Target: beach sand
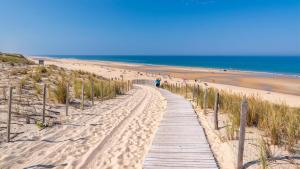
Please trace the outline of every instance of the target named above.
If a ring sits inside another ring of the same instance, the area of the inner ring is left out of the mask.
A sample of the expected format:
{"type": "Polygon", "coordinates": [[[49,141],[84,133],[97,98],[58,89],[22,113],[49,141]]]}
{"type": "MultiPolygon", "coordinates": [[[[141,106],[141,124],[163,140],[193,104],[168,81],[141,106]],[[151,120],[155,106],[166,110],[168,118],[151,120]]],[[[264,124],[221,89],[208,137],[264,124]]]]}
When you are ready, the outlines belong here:
{"type": "Polygon", "coordinates": [[[143,160],[154,136],[154,133],[158,126],[166,106],[166,102],[157,90],[153,88],[145,86],[136,86],[125,95],[120,96],[115,99],[109,100],[102,102],[97,102],[95,107],[82,111],[75,109],[71,109],[68,117],[64,116],[65,123],[39,131],[32,129],[37,127],[33,125],[27,125],[29,131],[16,137],[13,142],[0,144],[0,168],[4,169],[9,168],[13,169],[18,168],[114,168],[142,168],[143,160]]]}
{"type": "MultiPolygon", "coordinates": [[[[148,86],[141,85],[137,85],[125,95],[119,96],[117,98],[101,102],[96,102],[94,107],[82,111],[71,107],[70,116],[61,115],[62,124],[40,130],[33,124],[25,125],[26,132],[16,135],[12,143],[0,143],[0,168],[97,168],[107,168],[111,169],[124,168],[142,168],[143,160],[148,151],[166,107],[166,101],[161,95],[157,89],[148,86]]],[[[259,73],[232,71],[226,71],[214,69],[173,67],[163,66],[154,66],[113,62],[93,61],[87,61],[71,59],[54,59],[46,58],[45,64],[51,64],[70,69],[88,71],[107,78],[122,79],[126,80],[141,79],[153,80],[158,77],[162,78],[162,82],[175,83],[186,83],[195,84],[194,79],[197,79],[197,84],[204,86],[213,87],[223,90],[250,95],[256,95],[266,100],[277,103],[284,102],[291,106],[300,106],[300,97],[297,93],[299,89],[299,79],[294,77],[267,75],[259,73]],[[267,90],[263,87],[269,85],[273,86],[267,90]],[[213,77],[216,81],[212,82],[209,79],[213,77]]],[[[207,132],[210,144],[222,168],[232,168],[234,165],[235,158],[229,145],[222,140],[219,136],[210,129],[207,117],[201,115],[198,110],[199,118],[207,132]]],[[[38,58],[30,58],[36,62],[38,58]]],[[[18,130],[14,128],[15,132],[18,130]]]]}
{"type": "MultiPolygon", "coordinates": [[[[195,79],[197,79],[197,84],[204,85],[210,87],[214,87],[220,90],[224,90],[236,93],[248,95],[254,95],[274,103],[283,103],[295,107],[300,107],[300,77],[277,75],[268,73],[248,72],[229,70],[224,71],[219,69],[198,68],[184,67],[162,66],[149,65],[102,61],[94,61],[71,59],[65,59],[43,58],[46,60],[46,64],[53,64],[70,69],[88,71],[109,78],[122,78],[130,80],[135,79],[149,79],[153,80],[158,77],[161,77],[163,82],[166,81],[170,83],[187,83],[194,84],[195,79]]],[[[31,57],[31,59],[37,61],[39,57],[31,57]]]]}

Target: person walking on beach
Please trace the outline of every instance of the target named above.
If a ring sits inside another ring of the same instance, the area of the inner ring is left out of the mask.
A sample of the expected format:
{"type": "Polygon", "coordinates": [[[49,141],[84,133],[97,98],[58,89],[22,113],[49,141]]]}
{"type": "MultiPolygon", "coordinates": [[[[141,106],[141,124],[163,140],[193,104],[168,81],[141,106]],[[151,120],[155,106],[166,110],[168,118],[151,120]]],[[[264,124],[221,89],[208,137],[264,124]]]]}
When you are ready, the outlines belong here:
{"type": "Polygon", "coordinates": [[[157,78],[155,82],[155,85],[158,89],[160,87],[160,83],[161,79],[159,78],[157,78]]]}

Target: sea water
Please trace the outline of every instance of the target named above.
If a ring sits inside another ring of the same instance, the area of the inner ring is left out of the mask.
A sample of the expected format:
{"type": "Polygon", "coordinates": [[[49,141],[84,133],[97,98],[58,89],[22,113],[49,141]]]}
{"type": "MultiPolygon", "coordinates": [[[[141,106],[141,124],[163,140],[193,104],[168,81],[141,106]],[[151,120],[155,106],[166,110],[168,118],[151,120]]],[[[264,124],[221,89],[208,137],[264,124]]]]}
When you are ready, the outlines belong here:
{"type": "Polygon", "coordinates": [[[183,56],[173,55],[163,56],[155,55],[153,56],[147,55],[91,55],[47,55],[47,57],[64,58],[71,58],[87,60],[113,61],[131,63],[136,63],[156,65],[181,66],[210,68],[227,69],[249,71],[266,72],[280,74],[284,74],[291,75],[300,76],[300,56],[183,56]]]}

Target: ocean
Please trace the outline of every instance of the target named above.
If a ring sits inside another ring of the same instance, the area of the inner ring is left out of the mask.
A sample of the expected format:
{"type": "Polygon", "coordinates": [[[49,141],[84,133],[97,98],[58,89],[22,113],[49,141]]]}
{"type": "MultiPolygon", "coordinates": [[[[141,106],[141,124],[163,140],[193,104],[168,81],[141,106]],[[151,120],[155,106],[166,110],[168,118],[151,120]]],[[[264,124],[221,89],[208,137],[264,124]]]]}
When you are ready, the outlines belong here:
{"type": "Polygon", "coordinates": [[[136,63],[156,65],[181,66],[210,68],[227,69],[247,71],[266,72],[271,73],[291,75],[300,76],[300,56],[177,56],[179,55],[171,56],[162,56],[154,55],[156,56],[144,55],[112,55],[114,56],[108,55],[47,55],[47,57],[62,58],[70,58],[88,60],[114,61],[121,62],[132,63],[136,63]]]}

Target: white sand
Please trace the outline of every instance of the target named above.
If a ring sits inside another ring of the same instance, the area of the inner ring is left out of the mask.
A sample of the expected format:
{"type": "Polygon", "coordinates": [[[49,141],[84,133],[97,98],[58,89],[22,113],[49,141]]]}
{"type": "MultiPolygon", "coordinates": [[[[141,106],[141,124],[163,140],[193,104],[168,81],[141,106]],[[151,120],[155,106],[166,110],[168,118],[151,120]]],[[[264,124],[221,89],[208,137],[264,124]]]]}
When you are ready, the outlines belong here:
{"type": "Polygon", "coordinates": [[[66,123],[39,131],[34,131],[26,132],[14,138],[14,142],[8,143],[4,143],[0,145],[0,169],[13,168],[11,169],[21,168],[99,168],[103,169],[108,168],[142,168],[143,159],[154,136],[154,132],[157,128],[166,106],[166,102],[156,89],[144,86],[136,86],[128,94],[114,99],[103,102],[98,102],[93,108],[82,111],[72,109],[69,117],[62,117],[66,123]]]}
{"type": "MultiPolygon", "coordinates": [[[[142,65],[136,64],[131,64],[114,62],[98,61],[90,61],[71,59],[52,59],[47,60],[45,64],[52,64],[66,68],[76,70],[82,70],[94,73],[104,77],[111,78],[119,78],[120,80],[122,74],[124,79],[132,80],[133,79],[149,79],[153,80],[159,76],[163,82],[167,81],[170,83],[185,83],[194,84],[193,80],[188,81],[184,81],[183,79],[165,76],[161,76],[149,73],[143,72],[139,72],[132,70],[128,70],[119,68],[115,68],[114,66],[127,67],[137,67],[142,65]]],[[[198,83],[203,86],[205,83],[210,87],[214,87],[220,90],[224,90],[229,91],[240,94],[250,95],[254,95],[260,97],[273,103],[285,103],[290,106],[296,107],[300,107],[300,96],[275,92],[271,92],[263,90],[241,87],[230,85],[211,83],[205,82],[198,83]]],[[[199,68],[182,68],[190,71],[201,70],[206,71],[210,70],[219,71],[219,70],[199,68]]]]}

